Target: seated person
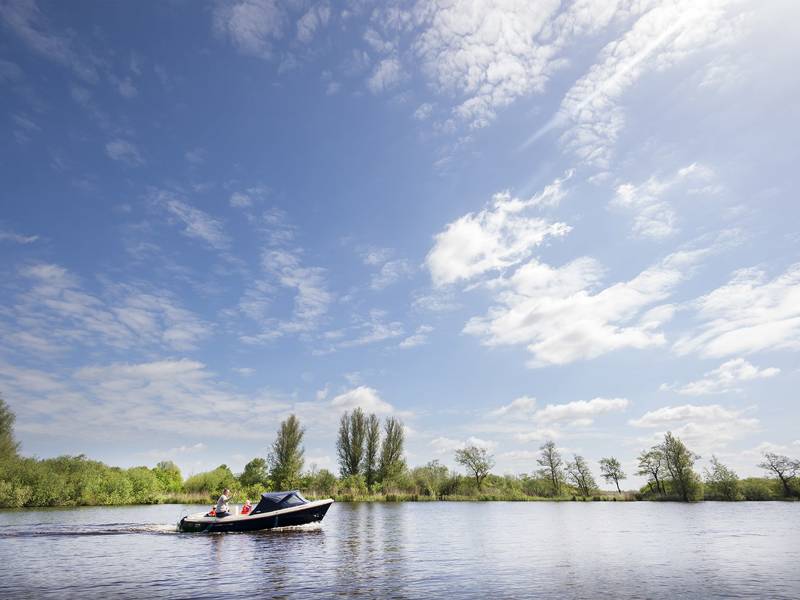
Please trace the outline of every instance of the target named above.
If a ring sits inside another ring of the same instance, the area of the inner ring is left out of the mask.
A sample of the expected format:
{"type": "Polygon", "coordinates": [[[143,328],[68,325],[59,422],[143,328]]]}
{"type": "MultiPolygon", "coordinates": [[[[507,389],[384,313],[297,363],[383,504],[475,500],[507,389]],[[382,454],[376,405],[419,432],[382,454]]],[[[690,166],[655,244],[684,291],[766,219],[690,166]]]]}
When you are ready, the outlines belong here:
{"type": "Polygon", "coordinates": [[[217,516],[216,515],[216,507],[214,506],[212,506],[210,510],[207,514],[206,516],[213,517],[217,516]]]}
{"type": "Polygon", "coordinates": [[[230,498],[231,494],[230,490],[227,488],[225,488],[216,505],[216,518],[223,518],[229,516],[229,509],[228,502],[230,498]]]}
{"type": "Polygon", "coordinates": [[[241,512],[242,515],[246,515],[250,513],[252,509],[251,502],[250,504],[249,498],[242,507],[241,512]]]}

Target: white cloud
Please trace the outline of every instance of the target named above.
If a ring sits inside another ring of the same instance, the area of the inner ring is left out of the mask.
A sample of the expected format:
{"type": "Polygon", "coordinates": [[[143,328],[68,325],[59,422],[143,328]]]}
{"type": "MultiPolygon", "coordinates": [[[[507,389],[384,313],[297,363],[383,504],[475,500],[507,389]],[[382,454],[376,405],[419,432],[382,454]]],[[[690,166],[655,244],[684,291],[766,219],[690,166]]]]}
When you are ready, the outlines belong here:
{"type": "Polygon", "coordinates": [[[534,250],[549,237],[562,237],[571,230],[566,224],[526,215],[530,209],[559,202],[563,196],[562,179],[556,181],[542,192],[527,200],[512,197],[508,192],[496,194],[490,206],[476,213],[469,213],[448,224],[444,230],[435,236],[435,243],[425,259],[434,283],[438,286],[471,279],[487,272],[510,267],[531,256],[534,250]]]}
{"type": "Polygon", "coordinates": [[[338,348],[347,348],[361,346],[396,338],[402,336],[405,332],[404,328],[402,323],[397,321],[385,321],[386,313],[381,310],[371,310],[368,319],[362,319],[355,327],[356,337],[339,342],[338,348]]]}
{"type": "Polygon", "coordinates": [[[234,2],[219,2],[214,11],[214,29],[217,34],[230,41],[239,52],[246,55],[267,59],[272,57],[272,45],[275,40],[282,37],[286,16],[278,0],[239,0],[234,2]]]}
{"type": "Polygon", "coordinates": [[[626,33],[606,46],[600,54],[598,62],[565,94],[558,115],[535,134],[527,143],[531,143],[548,130],[560,125],[569,126],[561,138],[565,146],[584,162],[602,167],[608,167],[614,145],[624,125],[625,115],[620,103],[621,97],[649,70],[666,68],[697,51],[727,42],[731,38],[735,20],[728,17],[728,7],[734,3],[729,0],[708,0],[700,3],[690,0],[679,0],[649,6],[645,3],[633,8],[635,12],[647,7],[626,33]]]}
{"type": "Polygon", "coordinates": [[[401,341],[398,348],[405,349],[416,347],[427,343],[428,339],[428,334],[433,331],[433,327],[425,325],[418,327],[415,333],[401,341]]]}
{"type": "Polygon", "coordinates": [[[136,146],[130,142],[119,138],[110,141],[105,145],[106,154],[113,160],[122,162],[130,166],[140,166],[145,163],[144,159],[136,146]]]}
{"type": "Polygon", "coordinates": [[[374,94],[380,94],[397,86],[406,76],[398,59],[393,57],[381,60],[375,67],[371,75],[367,81],[367,88],[374,94]]]}
{"type": "Polygon", "coordinates": [[[35,264],[22,269],[21,274],[29,284],[12,302],[7,320],[0,317],[0,331],[18,348],[33,352],[62,352],[77,346],[123,350],[142,348],[185,350],[192,349],[210,333],[210,325],[180,305],[171,294],[144,286],[116,284],[107,287],[102,294],[93,294],[86,291],[76,277],[60,266],[51,264],[35,264]]]}
{"type": "Polygon", "coordinates": [[[264,430],[274,430],[279,417],[291,406],[264,393],[246,397],[235,393],[219,382],[203,363],[184,358],[162,360],[144,363],[118,363],[88,366],[63,375],[22,368],[0,362],[0,381],[18,416],[18,429],[21,433],[54,436],[69,434],[79,436],[84,440],[118,441],[125,438],[138,440],[158,434],[256,440],[262,439],[264,430]],[[227,415],[224,426],[220,425],[219,414],[227,415]]]}
{"type": "Polygon", "coordinates": [[[381,267],[377,273],[373,274],[371,279],[370,286],[373,290],[381,290],[397,282],[402,279],[411,275],[415,271],[412,265],[407,259],[398,259],[385,262],[381,267]]]}
{"type": "Polygon", "coordinates": [[[696,319],[701,322],[690,332],[679,338],[672,348],[680,355],[695,353],[705,357],[724,357],[734,355],[745,355],[765,350],[800,349],[800,263],[796,263],[769,282],[765,272],[757,268],[743,269],[736,272],[728,283],[701,297],[690,305],[696,310],[696,319]]]}
{"type": "Polygon", "coordinates": [[[690,275],[695,265],[709,251],[697,250],[675,252],[627,282],[619,282],[594,293],[604,271],[594,258],[579,258],[557,269],[534,260],[521,267],[509,278],[496,282],[498,304],[489,310],[487,316],[470,318],[464,329],[466,333],[482,337],[486,346],[525,344],[534,358],[529,364],[534,367],[551,364],[565,364],[581,359],[591,359],[609,352],[625,348],[639,349],[664,345],[667,341],[659,328],[672,311],[660,305],[657,310],[647,310],[670,296],[678,285],[690,275]]]}
{"type": "Polygon", "coordinates": [[[253,368],[247,367],[238,367],[233,369],[234,371],[235,372],[242,376],[247,377],[248,377],[252,375],[257,371],[253,368]]]}
{"type": "Polygon", "coordinates": [[[138,94],[138,90],[134,85],[130,77],[126,77],[118,82],[117,87],[118,92],[124,97],[128,99],[134,98],[138,94]]]}
{"type": "Polygon", "coordinates": [[[515,399],[510,403],[490,412],[490,416],[523,415],[528,415],[532,414],[536,406],[536,400],[534,397],[522,396],[515,399]]]}
{"type": "Polygon", "coordinates": [[[423,29],[412,45],[425,73],[442,93],[461,93],[464,100],[453,110],[457,115],[474,127],[484,126],[493,118],[497,109],[507,105],[521,95],[543,90],[545,82],[556,66],[552,59],[557,49],[537,42],[536,38],[544,29],[559,7],[558,0],[547,0],[533,4],[526,0],[513,0],[501,3],[478,3],[465,0],[451,2],[421,2],[416,4],[414,18],[423,25],[423,29]]]}
{"type": "Polygon", "coordinates": [[[694,396],[725,393],[731,391],[740,391],[739,385],[743,382],[774,377],[781,372],[779,368],[768,368],[760,369],[742,358],[738,358],[725,362],[717,368],[706,373],[704,378],[679,387],[665,384],[661,386],[662,391],[673,389],[680,394],[694,396]]]}
{"type": "Polygon", "coordinates": [[[624,411],[630,404],[629,400],[622,398],[602,398],[598,397],[588,401],[582,400],[561,404],[549,404],[537,411],[534,416],[535,420],[544,423],[569,422],[578,422],[583,426],[591,424],[595,417],[612,412],[624,411]]]}
{"type": "Polygon", "coordinates": [[[434,107],[432,103],[423,103],[417,108],[413,114],[414,119],[420,121],[425,121],[430,118],[434,107]]]}
{"type": "Polygon", "coordinates": [[[197,147],[189,150],[185,152],[184,157],[187,162],[193,165],[200,165],[205,162],[207,153],[204,149],[197,147]]]}
{"type": "Polygon", "coordinates": [[[471,437],[464,439],[456,439],[445,437],[437,437],[430,441],[429,444],[435,453],[440,455],[452,453],[458,450],[470,446],[474,446],[491,450],[497,446],[496,442],[475,437],[471,437]]]}
{"type": "Polygon", "coordinates": [[[228,247],[230,241],[224,230],[222,223],[205,212],[190,205],[176,195],[165,191],[159,191],[154,196],[156,201],[171,215],[184,225],[183,234],[192,238],[199,239],[220,250],[228,247]]]}
{"type": "Polygon", "coordinates": [[[706,452],[747,436],[759,430],[759,419],[747,417],[745,411],[726,408],[718,404],[708,405],[694,405],[688,404],[680,406],[666,406],[646,413],[639,418],[631,420],[630,424],[636,427],[659,429],[654,438],[660,437],[667,429],[683,440],[691,447],[706,452]]]}
{"type": "Polygon", "coordinates": [[[315,328],[320,320],[325,314],[332,299],[332,295],[327,289],[324,268],[303,266],[297,253],[281,250],[265,251],[262,260],[264,270],[273,275],[281,286],[295,290],[295,295],[292,319],[281,324],[281,329],[286,332],[298,332],[309,331],[315,328]]]}
{"type": "Polygon", "coordinates": [[[149,450],[143,453],[143,456],[157,460],[163,460],[182,455],[193,454],[205,451],[207,448],[206,444],[199,442],[194,444],[179,446],[163,450],[155,449],[149,450]]]}
{"type": "Polygon", "coordinates": [[[633,217],[633,234],[638,237],[654,239],[662,239],[674,234],[677,230],[677,217],[674,207],[665,196],[670,189],[682,184],[699,181],[708,182],[713,176],[713,172],[706,167],[694,163],[686,167],[679,169],[673,176],[663,179],[652,177],[642,184],[623,183],[617,187],[615,197],[610,201],[610,206],[630,212],[633,217]]]}
{"type": "Polygon", "coordinates": [[[358,406],[368,413],[383,414],[393,413],[395,410],[393,406],[382,399],[377,391],[373,388],[362,385],[334,397],[331,402],[333,409],[350,411],[358,406]]]}
{"type": "Polygon", "coordinates": [[[16,233],[12,231],[0,229],[0,242],[6,241],[18,244],[26,245],[34,242],[38,240],[40,236],[34,235],[28,236],[16,233]]]}
{"type": "Polygon", "coordinates": [[[79,77],[84,80],[92,83],[98,81],[98,75],[91,56],[78,50],[74,33],[58,34],[52,31],[47,19],[34,0],[23,0],[15,2],[5,2],[0,5],[0,17],[12,31],[34,51],[51,61],[69,68],[79,77]]]}
{"type": "Polygon", "coordinates": [[[312,41],[317,30],[327,24],[331,14],[331,10],[328,2],[324,1],[316,4],[310,8],[297,22],[297,34],[298,40],[304,43],[308,43],[312,41]]]}

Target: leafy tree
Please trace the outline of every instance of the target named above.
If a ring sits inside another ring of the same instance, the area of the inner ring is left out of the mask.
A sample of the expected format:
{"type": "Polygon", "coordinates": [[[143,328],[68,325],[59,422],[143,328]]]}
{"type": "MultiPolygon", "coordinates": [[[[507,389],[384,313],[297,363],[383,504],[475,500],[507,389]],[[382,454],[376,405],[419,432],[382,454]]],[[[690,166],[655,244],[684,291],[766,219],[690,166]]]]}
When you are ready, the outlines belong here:
{"type": "Polygon", "coordinates": [[[780,455],[770,452],[764,452],[762,461],[758,466],[763,469],[768,471],[775,475],[782,485],[784,496],[789,497],[796,493],[792,488],[794,480],[800,475],[800,460],[792,459],[784,455],[780,455]]]}
{"type": "Polygon", "coordinates": [[[152,471],[160,483],[162,488],[165,492],[174,493],[181,492],[183,485],[183,479],[179,468],[173,461],[160,461],[152,471]]]}
{"type": "Polygon", "coordinates": [[[448,468],[437,460],[432,460],[424,466],[415,468],[412,473],[413,481],[422,491],[423,495],[429,496],[436,499],[440,498],[449,476],[448,468]]]}
{"type": "Polygon", "coordinates": [[[292,414],[281,423],[268,458],[271,479],[275,488],[279,490],[295,488],[299,481],[304,462],[304,451],[302,444],[304,430],[296,416],[292,414]]]}
{"type": "Polygon", "coordinates": [[[623,470],[620,461],[613,457],[603,458],[600,461],[601,476],[609,483],[613,482],[616,486],[619,494],[621,492],[619,481],[626,479],[626,475],[623,470]]]}
{"type": "Polygon", "coordinates": [[[366,421],[366,433],[364,463],[364,475],[368,488],[372,488],[378,479],[379,473],[380,430],[380,422],[375,414],[370,414],[366,421]]]}
{"type": "Polygon", "coordinates": [[[574,460],[568,463],[566,467],[567,476],[571,483],[577,487],[581,496],[588,497],[597,489],[597,486],[590,469],[584,458],[578,455],[574,455],[574,460]]]}
{"type": "Polygon", "coordinates": [[[394,417],[390,417],[385,420],[384,427],[384,435],[381,449],[379,466],[380,476],[382,481],[390,481],[396,479],[405,469],[405,463],[403,458],[404,440],[404,431],[402,422],[398,419],[394,417]]]}
{"type": "Polygon", "coordinates": [[[712,454],[711,461],[711,469],[705,468],[705,479],[706,483],[713,493],[713,498],[729,501],[734,501],[742,499],[742,493],[740,488],[739,477],[735,472],[723,464],[712,454]]]}
{"type": "Polygon", "coordinates": [[[548,479],[550,483],[553,496],[559,496],[561,492],[561,485],[564,481],[563,460],[553,441],[547,440],[540,448],[540,456],[536,462],[542,467],[538,472],[542,477],[548,479]]]}
{"type": "Polygon", "coordinates": [[[663,481],[666,470],[664,453],[659,446],[655,446],[649,450],[643,451],[638,458],[638,466],[637,475],[648,477],[648,484],[651,488],[655,487],[655,492],[660,495],[666,495],[666,490],[663,481]]]}
{"type": "Polygon", "coordinates": [[[15,416],[1,396],[0,398],[0,460],[8,459],[16,457],[19,445],[14,439],[13,428],[15,420],[15,416]]]}
{"type": "Polygon", "coordinates": [[[366,419],[361,407],[356,407],[352,413],[345,412],[341,417],[337,444],[337,451],[340,469],[341,478],[359,475],[361,471],[364,454],[364,446],[366,434],[366,419]]]}
{"type": "Polygon", "coordinates": [[[682,500],[686,502],[702,499],[702,483],[693,469],[694,463],[700,457],[688,449],[680,439],[667,432],[661,446],[667,471],[674,490],[682,500]]]}
{"type": "Polygon", "coordinates": [[[256,457],[247,463],[239,477],[239,481],[241,485],[246,487],[255,486],[269,487],[269,478],[268,465],[265,459],[256,457]]]}
{"type": "Polygon", "coordinates": [[[309,483],[309,487],[315,496],[332,496],[336,493],[337,481],[336,476],[330,471],[326,469],[322,469],[313,475],[309,483]]]}
{"type": "Polygon", "coordinates": [[[213,497],[218,495],[223,489],[227,488],[231,489],[235,487],[236,479],[228,466],[223,464],[211,471],[199,473],[188,478],[184,483],[184,490],[189,493],[206,493],[213,497]]]}
{"type": "Polygon", "coordinates": [[[493,456],[489,454],[486,448],[476,446],[472,445],[462,449],[456,450],[455,457],[456,462],[460,464],[470,471],[475,480],[479,491],[482,487],[483,481],[495,464],[493,456]]]}

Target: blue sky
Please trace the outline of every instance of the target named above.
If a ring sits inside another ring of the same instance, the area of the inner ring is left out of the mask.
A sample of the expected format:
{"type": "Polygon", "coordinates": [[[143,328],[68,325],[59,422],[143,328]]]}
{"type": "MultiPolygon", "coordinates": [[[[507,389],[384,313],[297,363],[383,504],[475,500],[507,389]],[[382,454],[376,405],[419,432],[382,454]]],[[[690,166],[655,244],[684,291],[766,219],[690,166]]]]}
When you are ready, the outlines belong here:
{"type": "Polygon", "coordinates": [[[592,460],[616,454],[632,472],[636,454],[670,429],[707,459],[712,453],[749,475],[765,449],[799,455],[800,211],[795,195],[800,79],[795,72],[797,4],[738,1],[419,1],[353,2],[241,0],[215,3],[1,2],[0,73],[2,111],[0,261],[0,390],[18,416],[17,431],[25,453],[43,456],[80,452],[122,466],[173,459],[189,474],[224,462],[239,470],[252,456],[264,456],[279,421],[294,411],[306,426],[306,462],[334,469],[336,423],[341,412],[356,406],[405,420],[409,464],[438,459],[452,465],[453,450],[468,443],[488,446],[497,458],[497,472],[532,472],[538,446],[547,438],[592,460]]]}

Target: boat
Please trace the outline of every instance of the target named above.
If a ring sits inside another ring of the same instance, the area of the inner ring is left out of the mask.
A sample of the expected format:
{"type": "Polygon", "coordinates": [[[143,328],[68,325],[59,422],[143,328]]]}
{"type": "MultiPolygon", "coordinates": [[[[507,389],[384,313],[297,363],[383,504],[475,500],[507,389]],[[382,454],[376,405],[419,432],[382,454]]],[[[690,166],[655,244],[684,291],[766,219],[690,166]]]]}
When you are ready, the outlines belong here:
{"type": "Polygon", "coordinates": [[[309,501],[298,490],[263,493],[259,502],[249,514],[230,515],[223,517],[211,516],[207,513],[197,513],[183,517],[177,525],[180,532],[244,532],[302,525],[321,521],[334,501],[333,499],[309,501]]]}

